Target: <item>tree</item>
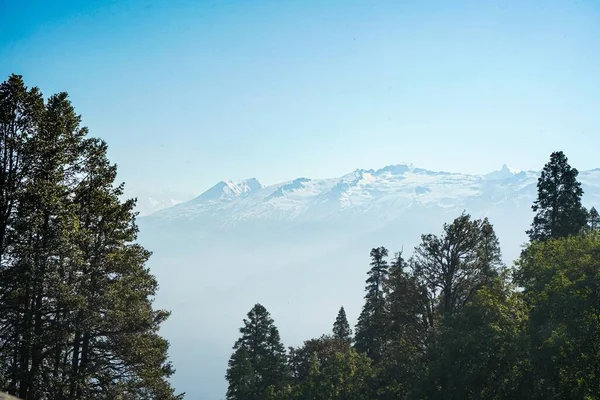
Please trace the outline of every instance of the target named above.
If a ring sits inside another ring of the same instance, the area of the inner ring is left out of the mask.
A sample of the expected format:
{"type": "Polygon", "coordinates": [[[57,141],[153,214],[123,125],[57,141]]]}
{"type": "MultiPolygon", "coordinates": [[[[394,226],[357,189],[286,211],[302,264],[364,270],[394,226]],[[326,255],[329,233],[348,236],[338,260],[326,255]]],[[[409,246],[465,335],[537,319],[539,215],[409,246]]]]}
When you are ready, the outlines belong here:
{"type": "Polygon", "coordinates": [[[443,233],[441,237],[432,234],[422,235],[422,242],[416,249],[411,261],[415,276],[423,287],[425,287],[430,304],[430,308],[434,306],[443,314],[452,314],[458,311],[470,298],[473,293],[483,284],[491,279],[497,272],[497,267],[501,265],[500,256],[492,226],[488,221],[472,220],[470,215],[464,213],[449,224],[444,224],[443,233]]]}
{"type": "Polygon", "coordinates": [[[268,391],[273,395],[276,391],[284,388],[289,376],[287,367],[285,350],[280,340],[279,332],[265,307],[260,304],[256,304],[247,315],[247,319],[244,319],[244,326],[240,328],[241,337],[237,340],[234,346],[234,352],[230,360],[226,377],[229,383],[227,394],[227,399],[241,399],[245,400],[262,399],[268,391]],[[248,398],[247,393],[252,393],[248,398]]]}
{"type": "Polygon", "coordinates": [[[533,220],[531,227],[527,232],[531,241],[542,241],[551,238],[559,238],[580,233],[587,223],[587,212],[580,202],[583,192],[580,182],[577,181],[578,171],[570,166],[567,158],[562,151],[552,152],[549,162],[544,167],[538,180],[537,188],[538,190],[537,199],[531,207],[536,214],[533,220]]]}
{"type": "Polygon", "coordinates": [[[380,359],[384,348],[386,331],[387,319],[384,295],[384,285],[387,280],[389,272],[387,259],[388,251],[385,247],[373,248],[370,254],[371,258],[371,269],[369,270],[366,288],[365,302],[356,327],[355,346],[359,352],[364,353],[376,362],[380,359]]]}
{"type": "Polygon", "coordinates": [[[428,335],[433,323],[433,312],[428,302],[424,287],[409,273],[408,266],[401,253],[396,254],[395,258],[390,268],[389,278],[387,284],[387,293],[386,300],[389,322],[386,332],[386,347],[377,370],[376,378],[378,390],[376,398],[389,400],[407,398],[412,389],[414,382],[419,380],[425,368],[423,354],[426,348],[428,335]]]}
{"type": "Polygon", "coordinates": [[[527,397],[533,399],[560,399],[565,398],[598,399],[600,391],[600,327],[598,320],[600,304],[600,236],[597,232],[532,243],[517,262],[516,283],[523,288],[524,298],[531,311],[527,328],[532,371],[528,379],[528,386],[531,390],[527,397]]]}
{"type": "Polygon", "coordinates": [[[428,368],[422,376],[420,381],[416,380],[415,390],[412,394],[417,398],[439,399],[527,399],[526,391],[527,383],[522,379],[523,365],[527,363],[527,356],[520,344],[527,318],[527,309],[519,295],[500,276],[491,281],[477,290],[459,313],[444,316],[434,333],[426,352],[428,368]]]}
{"type": "Polygon", "coordinates": [[[13,75],[0,86],[0,125],[2,165],[0,205],[3,209],[0,225],[0,383],[3,389],[24,399],[98,399],[103,398],[140,399],[149,397],[168,400],[177,398],[167,380],[175,372],[167,358],[168,342],[158,335],[159,326],[168,316],[169,312],[152,309],[152,299],[156,294],[158,283],[145,266],[150,253],[138,244],[133,200],[120,202],[124,187],[115,185],[116,167],[108,162],[106,143],[88,136],[65,92],[51,96],[46,103],[37,89],[27,89],[20,76],[13,75]]]}
{"type": "Polygon", "coordinates": [[[592,207],[589,212],[588,217],[588,224],[590,229],[595,231],[599,231],[600,229],[600,215],[597,210],[593,207],[592,207]]]}
{"type": "Polygon", "coordinates": [[[323,337],[306,341],[302,347],[291,352],[290,363],[291,361],[294,389],[294,399],[303,400],[316,399],[347,400],[368,400],[374,398],[371,387],[373,372],[370,359],[364,354],[359,354],[344,341],[333,337],[323,336],[323,337]]]}
{"type": "Polygon", "coordinates": [[[348,322],[344,308],[345,307],[341,307],[339,311],[333,326],[333,333],[335,338],[346,341],[349,343],[352,341],[352,331],[348,322]]]}

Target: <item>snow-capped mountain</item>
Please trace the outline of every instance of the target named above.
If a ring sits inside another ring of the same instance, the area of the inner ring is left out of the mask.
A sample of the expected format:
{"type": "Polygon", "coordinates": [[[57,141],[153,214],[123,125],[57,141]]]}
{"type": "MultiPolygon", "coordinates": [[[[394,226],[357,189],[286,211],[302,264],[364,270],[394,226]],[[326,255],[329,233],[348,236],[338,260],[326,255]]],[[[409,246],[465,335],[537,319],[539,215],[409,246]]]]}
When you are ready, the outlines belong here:
{"type": "MultiPolygon", "coordinates": [[[[475,175],[425,170],[409,164],[400,164],[373,170],[360,169],[339,177],[327,179],[300,178],[265,187],[255,179],[236,182],[221,182],[194,198],[139,219],[140,242],[153,252],[149,265],[162,286],[156,303],[174,313],[163,329],[172,342],[171,354],[178,371],[172,382],[192,398],[221,399],[225,389],[223,375],[242,319],[253,304],[260,302],[271,312],[286,345],[299,345],[302,340],[329,332],[337,311],[342,304],[346,309],[351,323],[356,320],[363,302],[363,291],[371,248],[384,245],[393,253],[402,249],[407,259],[423,233],[440,233],[443,223],[450,222],[464,210],[476,218],[488,217],[496,230],[506,263],[510,265],[519,253],[533,216],[531,206],[536,197],[537,171],[516,171],[506,166],[489,174],[475,175]]],[[[586,206],[600,206],[600,169],[580,172],[586,206]]]]}
{"type": "MultiPolygon", "coordinates": [[[[533,171],[517,171],[504,165],[500,170],[483,175],[473,175],[425,170],[408,165],[395,165],[375,170],[360,169],[338,178],[313,180],[308,178],[298,178],[294,180],[264,187],[255,178],[239,182],[220,182],[196,198],[153,214],[151,218],[155,220],[202,220],[209,218],[219,225],[228,226],[241,221],[313,221],[352,215],[368,215],[375,219],[387,219],[400,216],[408,206],[452,208],[464,208],[475,202],[498,206],[507,202],[527,204],[534,198],[538,173],[533,171]]],[[[584,184],[594,188],[594,182],[600,183],[600,173],[596,171],[583,171],[580,176],[584,184]]]]}

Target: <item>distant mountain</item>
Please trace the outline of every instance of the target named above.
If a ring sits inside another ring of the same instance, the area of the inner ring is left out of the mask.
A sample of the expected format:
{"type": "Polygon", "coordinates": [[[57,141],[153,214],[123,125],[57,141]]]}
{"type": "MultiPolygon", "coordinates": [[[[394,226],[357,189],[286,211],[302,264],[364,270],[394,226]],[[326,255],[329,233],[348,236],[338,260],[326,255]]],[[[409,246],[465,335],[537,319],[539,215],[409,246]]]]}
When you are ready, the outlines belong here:
{"type": "Polygon", "coordinates": [[[133,190],[127,189],[122,197],[124,199],[137,198],[136,211],[140,212],[140,216],[148,215],[160,210],[172,207],[176,205],[187,201],[194,197],[193,195],[184,193],[163,191],[157,192],[153,192],[142,190],[133,190]]]}
{"type": "MultiPolygon", "coordinates": [[[[339,177],[327,179],[300,178],[264,187],[255,179],[236,182],[220,182],[199,196],[140,218],[140,242],[153,252],[149,265],[162,286],[156,303],[174,313],[163,329],[172,344],[172,358],[178,371],[173,380],[178,389],[186,392],[190,398],[221,399],[225,390],[224,371],[242,319],[253,304],[260,302],[270,310],[286,345],[300,345],[302,340],[329,332],[340,306],[344,305],[351,323],[356,320],[363,302],[363,292],[371,247],[387,246],[391,254],[402,249],[409,258],[422,233],[440,233],[444,222],[450,222],[464,210],[476,218],[489,217],[498,235],[506,264],[510,265],[518,254],[533,216],[531,206],[536,197],[537,171],[516,171],[506,166],[487,174],[477,175],[425,170],[406,163],[374,170],[360,169],[339,177]]],[[[580,172],[579,178],[585,192],[583,204],[600,206],[600,169],[580,172]]]]}
{"type": "MultiPolygon", "coordinates": [[[[301,178],[279,184],[263,187],[255,178],[239,182],[221,182],[194,199],[154,213],[151,218],[155,220],[198,220],[210,219],[218,225],[229,226],[245,221],[312,221],[325,220],[348,215],[367,215],[376,220],[394,218],[402,214],[408,206],[451,208],[464,208],[474,202],[497,206],[504,203],[528,203],[535,195],[538,172],[513,170],[505,165],[499,170],[483,175],[477,175],[432,171],[416,168],[411,165],[395,165],[375,170],[357,170],[338,178],[316,180],[301,178]]],[[[595,171],[584,171],[580,174],[584,183],[600,181],[600,175],[595,171]]]]}

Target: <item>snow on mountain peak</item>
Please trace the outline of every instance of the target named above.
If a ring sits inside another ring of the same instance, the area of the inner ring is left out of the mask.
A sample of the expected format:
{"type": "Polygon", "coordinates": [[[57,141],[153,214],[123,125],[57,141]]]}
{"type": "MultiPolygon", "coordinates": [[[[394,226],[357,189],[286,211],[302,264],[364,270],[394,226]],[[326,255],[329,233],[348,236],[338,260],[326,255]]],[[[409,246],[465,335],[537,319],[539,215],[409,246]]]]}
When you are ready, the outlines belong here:
{"type": "Polygon", "coordinates": [[[511,168],[506,164],[503,164],[502,168],[501,169],[484,175],[485,180],[500,180],[509,178],[520,173],[522,171],[511,168]]]}
{"type": "Polygon", "coordinates": [[[253,178],[235,182],[233,181],[221,181],[191,201],[196,203],[225,201],[246,196],[263,188],[262,184],[255,178],[253,178]]]}

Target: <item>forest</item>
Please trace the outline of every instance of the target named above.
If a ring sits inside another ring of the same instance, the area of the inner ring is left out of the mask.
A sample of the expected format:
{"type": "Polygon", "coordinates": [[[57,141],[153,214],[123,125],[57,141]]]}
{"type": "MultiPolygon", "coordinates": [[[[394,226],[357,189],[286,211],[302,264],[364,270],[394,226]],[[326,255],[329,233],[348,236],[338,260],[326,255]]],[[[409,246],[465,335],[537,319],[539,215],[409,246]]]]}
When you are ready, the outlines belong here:
{"type": "Polygon", "coordinates": [[[367,273],[363,308],[353,333],[342,306],[329,333],[306,341],[298,348],[285,349],[274,321],[263,305],[255,304],[244,320],[226,371],[228,400],[270,400],[467,399],[600,399],[600,216],[595,208],[585,209],[581,201],[583,193],[576,168],[571,167],[564,153],[556,150],[542,170],[537,186],[537,199],[532,206],[535,215],[519,258],[509,267],[502,261],[499,241],[490,220],[472,218],[466,211],[442,227],[442,234],[422,234],[420,243],[408,258],[401,252],[391,253],[384,247],[372,248],[370,268],[367,273]]]}

